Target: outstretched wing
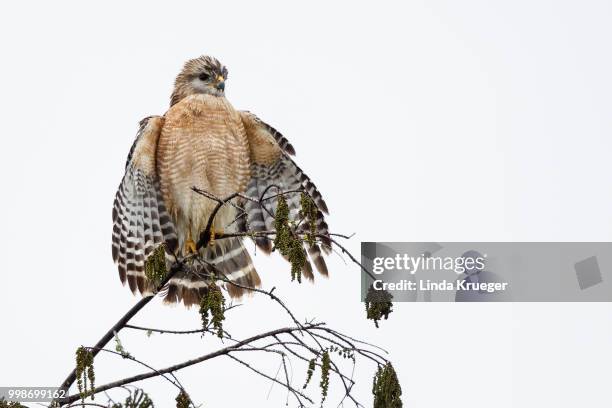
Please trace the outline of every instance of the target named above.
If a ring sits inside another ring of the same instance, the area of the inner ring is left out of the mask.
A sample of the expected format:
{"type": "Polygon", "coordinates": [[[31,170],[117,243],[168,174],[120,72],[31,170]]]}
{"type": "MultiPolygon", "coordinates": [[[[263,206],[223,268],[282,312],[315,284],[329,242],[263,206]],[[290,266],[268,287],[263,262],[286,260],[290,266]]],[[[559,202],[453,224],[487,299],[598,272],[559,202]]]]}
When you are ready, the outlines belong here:
{"type": "Polygon", "coordinates": [[[132,146],[127,159],[125,173],[114,200],[113,213],[112,256],[118,267],[120,278],[123,284],[127,281],[132,293],[138,291],[145,295],[151,294],[154,288],[145,275],[145,262],[149,255],[160,245],[165,243],[167,251],[172,253],[177,247],[177,238],[173,224],[166,210],[159,187],[156,169],[156,157],[157,143],[163,124],[163,117],[153,116],[142,120],[136,139],[132,146]]]}
{"type": "MultiPolygon", "coordinates": [[[[305,243],[305,247],[310,259],[322,275],[328,275],[327,267],[321,253],[321,249],[327,253],[331,251],[328,228],[323,215],[328,213],[327,206],[320,193],[308,177],[289,156],[295,154],[293,147],[281,133],[249,112],[239,112],[248,137],[251,155],[251,178],[247,187],[246,195],[253,198],[261,198],[264,194],[269,197],[278,193],[277,189],[271,186],[277,186],[283,191],[291,191],[300,190],[309,195],[317,208],[315,227],[319,243],[312,245],[305,243]]],[[[251,232],[274,231],[274,215],[276,211],[277,200],[265,200],[261,203],[250,201],[244,203],[246,218],[242,223],[242,228],[251,232]]],[[[286,197],[290,212],[289,217],[290,221],[300,221],[301,193],[291,193],[286,197]]],[[[267,253],[271,252],[272,244],[268,237],[257,237],[255,241],[258,247],[267,253]]],[[[312,280],[314,277],[311,264],[307,261],[303,270],[303,275],[312,280]]],[[[302,221],[299,227],[306,231],[310,230],[310,223],[302,221]]]]}

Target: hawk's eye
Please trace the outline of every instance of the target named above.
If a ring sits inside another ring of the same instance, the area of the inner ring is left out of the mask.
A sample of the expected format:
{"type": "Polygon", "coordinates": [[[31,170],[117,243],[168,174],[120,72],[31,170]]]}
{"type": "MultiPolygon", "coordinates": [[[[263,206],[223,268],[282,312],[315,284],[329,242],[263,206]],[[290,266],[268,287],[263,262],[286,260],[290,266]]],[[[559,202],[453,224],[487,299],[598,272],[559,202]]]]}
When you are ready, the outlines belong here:
{"type": "Polygon", "coordinates": [[[206,81],[210,79],[210,75],[205,73],[203,73],[199,75],[199,79],[203,81],[206,81]]]}

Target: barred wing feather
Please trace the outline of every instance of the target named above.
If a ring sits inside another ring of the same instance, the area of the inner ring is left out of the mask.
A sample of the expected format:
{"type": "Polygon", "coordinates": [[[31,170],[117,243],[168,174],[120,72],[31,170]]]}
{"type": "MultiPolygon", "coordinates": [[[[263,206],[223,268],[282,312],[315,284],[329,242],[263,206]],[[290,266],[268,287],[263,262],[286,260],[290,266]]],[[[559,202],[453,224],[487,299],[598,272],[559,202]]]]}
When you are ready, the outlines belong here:
{"type": "MultiPolygon", "coordinates": [[[[246,219],[242,221],[242,229],[252,232],[273,231],[277,200],[272,199],[259,202],[259,199],[277,195],[281,191],[302,191],[310,197],[317,207],[317,214],[315,222],[315,230],[318,237],[318,243],[311,245],[304,243],[304,247],[317,270],[324,276],[328,275],[327,267],[321,252],[329,253],[331,249],[331,242],[329,238],[328,226],[323,215],[328,213],[328,208],[321,194],[310,179],[289,156],[295,153],[293,147],[281,133],[249,112],[241,112],[242,120],[246,130],[251,150],[251,178],[247,186],[246,195],[257,200],[244,202],[244,207],[246,214],[246,219]]],[[[289,221],[300,221],[301,192],[287,194],[286,199],[289,209],[289,221]]],[[[272,243],[269,238],[260,236],[255,238],[256,246],[268,254],[272,249],[272,243]]],[[[314,279],[311,263],[307,261],[302,272],[310,280],[314,279]]],[[[309,230],[310,226],[307,222],[302,221],[300,227],[304,232],[309,230]]]]}
{"type": "Polygon", "coordinates": [[[145,261],[159,245],[165,244],[167,252],[173,253],[177,246],[177,236],[172,222],[163,201],[155,168],[155,157],[157,142],[163,123],[163,117],[156,116],[146,118],[141,121],[139,131],[128,156],[125,173],[115,197],[113,211],[112,257],[118,268],[120,279],[123,284],[127,283],[133,293],[139,292],[144,295],[151,295],[155,289],[145,276],[145,261]]]}

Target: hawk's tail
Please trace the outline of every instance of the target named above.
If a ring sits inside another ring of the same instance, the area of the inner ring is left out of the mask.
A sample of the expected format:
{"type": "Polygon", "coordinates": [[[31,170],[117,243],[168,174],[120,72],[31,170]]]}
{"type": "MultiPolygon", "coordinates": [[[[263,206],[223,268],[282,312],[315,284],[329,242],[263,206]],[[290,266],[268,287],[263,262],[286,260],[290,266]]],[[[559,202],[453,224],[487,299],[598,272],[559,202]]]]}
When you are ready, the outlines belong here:
{"type": "Polygon", "coordinates": [[[200,250],[201,255],[205,262],[195,261],[190,265],[185,265],[169,282],[165,290],[164,302],[169,303],[182,302],[187,306],[200,303],[201,298],[206,292],[211,281],[209,277],[220,273],[229,281],[224,284],[231,297],[236,298],[248,293],[250,288],[257,288],[261,282],[250,256],[240,239],[234,238],[217,240],[213,245],[200,250]]]}

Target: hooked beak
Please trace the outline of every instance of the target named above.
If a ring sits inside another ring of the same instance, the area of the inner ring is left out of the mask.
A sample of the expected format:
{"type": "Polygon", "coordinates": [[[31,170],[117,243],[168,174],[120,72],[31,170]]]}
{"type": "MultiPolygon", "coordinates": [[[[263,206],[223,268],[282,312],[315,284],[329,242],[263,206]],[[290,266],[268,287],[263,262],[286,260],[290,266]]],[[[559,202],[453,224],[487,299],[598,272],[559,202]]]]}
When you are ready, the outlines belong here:
{"type": "Polygon", "coordinates": [[[223,76],[219,75],[217,78],[217,83],[216,88],[219,90],[224,91],[225,87],[225,78],[224,80],[223,76]]]}

